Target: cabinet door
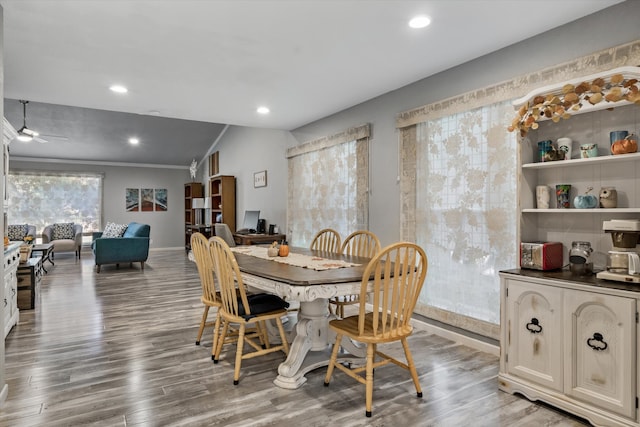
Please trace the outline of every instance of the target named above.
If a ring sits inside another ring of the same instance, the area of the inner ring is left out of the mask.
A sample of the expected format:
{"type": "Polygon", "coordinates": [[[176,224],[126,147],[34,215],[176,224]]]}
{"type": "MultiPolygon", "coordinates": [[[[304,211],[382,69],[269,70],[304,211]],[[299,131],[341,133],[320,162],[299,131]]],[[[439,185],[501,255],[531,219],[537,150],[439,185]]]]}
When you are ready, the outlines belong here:
{"type": "Polygon", "coordinates": [[[565,321],[565,332],[567,339],[565,343],[565,394],[631,418],[635,418],[636,358],[636,299],[567,290],[564,299],[565,321]]]}
{"type": "Polygon", "coordinates": [[[562,362],[562,324],[561,320],[562,300],[562,290],[556,288],[509,280],[507,284],[508,288],[507,306],[508,350],[507,371],[512,374],[559,391],[563,390],[562,362]]]}

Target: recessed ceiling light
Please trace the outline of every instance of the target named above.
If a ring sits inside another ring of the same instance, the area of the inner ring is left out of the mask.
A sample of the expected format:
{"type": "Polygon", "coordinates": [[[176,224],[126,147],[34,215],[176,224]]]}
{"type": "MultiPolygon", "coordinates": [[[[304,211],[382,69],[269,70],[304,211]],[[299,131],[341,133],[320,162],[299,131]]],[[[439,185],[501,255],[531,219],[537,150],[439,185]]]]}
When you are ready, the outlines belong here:
{"type": "Polygon", "coordinates": [[[156,110],[151,110],[146,114],[153,116],[158,116],[160,115],[160,111],[156,110]]]}
{"type": "Polygon", "coordinates": [[[127,93],[128,91],[129,90],[125,87],[121,85],[111,85],[109,89],[114,92],[119,93],[127,93]]]}
{"type": "Polygon", "coordinates": [[[257,108],[257,112],[260,114],[268,114],[270,111],[269,107],[261,106],[257,108]]]}
{"type": "Polygon", "coordinates": [[[129,143],[133,145],[135,145],[139,144],[139,139],[137,138],[131,137],[133,138],[129,138],[129,143]]]}
{"type": "Polygon", "coordinates": [[[431,18],[425,15],[420,15],[422,16],[417,16],[413,18],[409,21],[409,26],[412,28],[417,28],[415,29],[423,28],[427,26],[431,23],[431,18]]]}

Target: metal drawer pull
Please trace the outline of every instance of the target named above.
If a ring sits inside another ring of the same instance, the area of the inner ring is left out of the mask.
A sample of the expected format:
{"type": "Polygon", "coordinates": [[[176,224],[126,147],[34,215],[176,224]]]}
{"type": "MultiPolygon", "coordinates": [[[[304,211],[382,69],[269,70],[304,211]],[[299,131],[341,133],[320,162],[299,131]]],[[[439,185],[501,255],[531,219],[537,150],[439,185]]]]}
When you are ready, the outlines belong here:
{"type": "Polygon", "coordinates": [[[595,332],[592,338],[587,339],[587,345],[596,351],[603,351],[607,349],[608,348],[608,344],[603,340],[603,337],[601,333],[599,333],[595,332]]]}
{"type": "Polygon", "coordinates": [[[543,329],[541,325],[539,325],[539,322],[537,318],[532,318],[530,322],[526,324],[526,329],[532,333],[534,334],[541,333],[543,329]]]}

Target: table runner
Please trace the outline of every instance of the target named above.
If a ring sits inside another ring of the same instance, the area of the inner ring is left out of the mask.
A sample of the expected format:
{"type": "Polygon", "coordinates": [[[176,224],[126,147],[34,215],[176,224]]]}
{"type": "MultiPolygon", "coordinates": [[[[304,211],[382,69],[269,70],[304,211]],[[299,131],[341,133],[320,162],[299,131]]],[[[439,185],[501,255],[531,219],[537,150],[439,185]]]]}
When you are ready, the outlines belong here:
{"type": "Polygon", "coordinates": [[[324,270],[341,268],[358,266],[361,264],[352,263],[341,260],[337,260],[302,254],[299,254],[290,252],[287,257],[271,257],[266,254],[269,247],[252,245],[253,246],[238,246],[230,248],[232,251],[256,257],[281,263],[320,271],[324,270]]]}

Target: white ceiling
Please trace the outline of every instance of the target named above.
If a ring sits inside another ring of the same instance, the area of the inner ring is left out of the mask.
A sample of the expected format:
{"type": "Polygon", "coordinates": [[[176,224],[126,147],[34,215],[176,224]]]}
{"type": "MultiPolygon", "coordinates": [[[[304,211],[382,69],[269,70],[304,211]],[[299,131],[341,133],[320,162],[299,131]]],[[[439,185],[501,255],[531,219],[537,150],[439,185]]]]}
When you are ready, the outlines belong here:
{"type": "MultiPolygon", "coordinates": [[[[612,5],[621,0],[457,0],[427,1],[381,0],[71,0],[0,0],[4,13],[4,95],[11,100],[26,99],[32,102],[148,115],[155,110],[162,117],[194,121],[291,130],[367,100],[612,5]],[[430,15],[433,24],[422,30],[409,29],[407,21],[416,14],[430,15]],[[130,88],[127,95],[116,95],[107,88],[117,82],[130,88]],[[268,106],[272,113],[261,117],[255,110],[260,105],[268,106]]],[[[39,129],[35,109],[33,115],[28,111],[28,126],[43,133],[62,134],[73,142],[73,129],[39,129]]],[[[209,147],[216,135],[208,139],[209,147]]]]}

